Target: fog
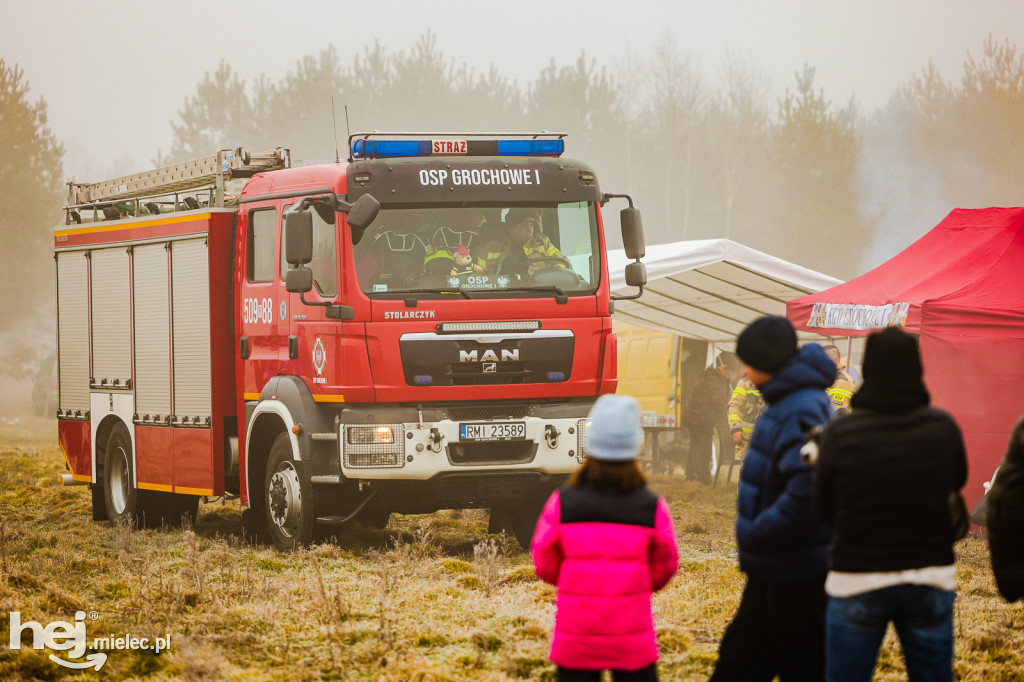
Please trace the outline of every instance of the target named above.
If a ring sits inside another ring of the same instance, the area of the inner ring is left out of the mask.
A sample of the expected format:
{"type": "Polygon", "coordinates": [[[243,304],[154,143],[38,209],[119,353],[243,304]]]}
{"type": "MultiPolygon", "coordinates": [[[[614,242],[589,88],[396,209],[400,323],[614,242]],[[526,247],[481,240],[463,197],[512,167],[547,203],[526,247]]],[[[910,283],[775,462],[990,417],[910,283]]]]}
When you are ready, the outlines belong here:
{"type": "MultiPolygon", "coordinates": [[[[170,122],[203,76],[225,59],[246,82],[261,76],[279,80],[302,58],[334,45],[345,64],[377,40],[388,50],[408,49],[429,29],[446,55],[484,71],[491,65],[521,84],[533,79],[550,60],[566,65],[583,52],[613,70],[632,54],[642,53],[667,33],[706,70],[714,71],[725,54],[753,61],[769,77],[772,94],[779,97],[805,63],[817,67],[817,82],[835,102],[855,97],[867,112],[883,105],[897,85],[932,60],[947,77],[956,78],[968,50],[977,48],[987,35],[1015,38],[1008,27],[1024,32],[1024,7],[1017,3],[910,0],[899,3],[877,0],[849,3],[816,0],[734,1],[639,0],[628,4],[606,0],[549,2],[529,0],[515,2],[451,0],[440,3],[401,1],[370,3],[319,1],[288,3],[266,1],[145,3],[119,0],[98,0],[86,3],[2,0],[4,20],[0,24],[0,56],[22,67],[34,93],[47,101],[52,129],[65,146],[67,176],[81,182],[108,174],[139,170],[172,141],[170,122]]],[[[355,114],[359,103],[348,102],[355,114]]]]}
{"type": "MultiPolygon", "coordinates": [[[[904,126],[893,96],[926,68],[954,87],[962,81],[967,60],[980,54],[987,38],[1013,47],[1024,45],[1024,4],[1001,2],[928,1],[839,3],[819,0],[641,1],[630,3],[522,0],[515,3],[456,0],[443,3],[401,2],[180,2],[161,4],[103,0],[87,3],[1,0],[0,59],[21,70],[32,100],[46,103],[46,124],[63,150],[62,180],[90,182],[147,169],[196,147],[198,157],[214,151],[181,134],[182,115],[203,81],[225,66],[255,102],[255,90],[269,88],[276,99],[253,108],[254,125],[224,126],[236,132],[223,141],[212,131],[217,146],[291,145],[302,159],[333,159],[335,148],[330,96],[336,95],[341,139],[346,105],[353,129],[453,130],[544,129],[568,132],[567,155],[593,164],[604,191],[632,193],[644,214],[649,244],[685,238],[727,237],[845,280],[876,266],[919,237],[956,206],[1020,203],[1019,193],[991,181],[999,164],[949,154],[937,166],[904,126]],[[300,72],[334,59],[333,73],[358,71],[375,49],[394,63],[399,55],[413,59],[425,43],[445,64],[423,72],[438,79],[400,80],[421,72],[409,67],[391,82],[332,91],[330,87],[297,89],[300,72]],[[780,123],[785,98],[797,96],[799,76],[813,76],[803,98],[857,140],[857,150],[818,149],[820,158],[807,162],[820,142],[780,123]],[[785,133],[808,147],[787,172],[764,150],[785,133]],[[574,75],[600,87],[586,91],[606,97],[583,104],[568,86],[574,75]],[[487,90],[467,106],[467,89],[487,90]],[[288,97],[301,109],[287,112],[288,97]],[[959,183],[960,169],[973,180],[959,183]]],[[[36,273],[48,276],[49,225],[31,225],[43,238],[19,240],[7,256],[34,265],[22,276],[5,267],[8,300],[33,299],[39,306],[32,333],[39,354],[52,345],[52,296],[34,297],[36,273]]],[[[0,339],[5,347],[26,342],[16,318],[1,307],[0,339]]],[[[0,373],[25,360],[22,352],[0,360],[0,373]]],[[[25,226],[4,224],[5,239],[25,226]]],[[[0,182],[0,196],[15,192],[12,184],[0,182]]],[[[20,169],[7,166],[3,177],[15,177],[20,169]]],[[[948,127],[966,123],[950,115],[948,127]]]]}

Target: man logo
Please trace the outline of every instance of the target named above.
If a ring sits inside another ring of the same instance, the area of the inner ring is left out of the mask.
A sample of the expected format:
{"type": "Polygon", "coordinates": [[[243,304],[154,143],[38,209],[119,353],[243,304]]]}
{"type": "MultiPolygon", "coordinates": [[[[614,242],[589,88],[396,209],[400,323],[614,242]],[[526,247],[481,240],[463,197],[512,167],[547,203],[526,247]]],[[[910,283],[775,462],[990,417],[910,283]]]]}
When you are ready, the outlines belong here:
{"type": "Polygon", "coordinates": [[[496,373],[497,369],[497,362],[483,362],[482,365],[482,373],[496,373]]]}
{"type": "MultiPolygon", "coordinates": [[[[494,349],[486,349],[481,356],[478,350],[459,350],[460,359],[460,363],[471,362],[495,362],[499,361],[498,355],[494,349]]],[[[499,349],[501,354],[500,360],[516,362],[519,361],[519,348],[512,349],[499,349]]]]}

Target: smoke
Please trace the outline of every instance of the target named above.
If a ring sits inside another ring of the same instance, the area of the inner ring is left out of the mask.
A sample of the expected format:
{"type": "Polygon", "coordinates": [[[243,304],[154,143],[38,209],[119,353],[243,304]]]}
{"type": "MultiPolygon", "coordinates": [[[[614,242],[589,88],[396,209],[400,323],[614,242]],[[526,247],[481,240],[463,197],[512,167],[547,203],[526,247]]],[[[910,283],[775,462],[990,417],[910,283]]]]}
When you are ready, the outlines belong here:
{"type": "Polygon", "coordinates": [[[860,192],[859,209],[862,215],[873,227],[871,242],[864,249],[858,271],[862,274],[890,259],[926,233],[946,216],[955,206],[944,190],[942,169],[922,159],[916,159],[917,154],[907,142],[906,132],[901,125],[879,117],[865,129],[862,154],[857,167],[857,181],[860,192]]]}

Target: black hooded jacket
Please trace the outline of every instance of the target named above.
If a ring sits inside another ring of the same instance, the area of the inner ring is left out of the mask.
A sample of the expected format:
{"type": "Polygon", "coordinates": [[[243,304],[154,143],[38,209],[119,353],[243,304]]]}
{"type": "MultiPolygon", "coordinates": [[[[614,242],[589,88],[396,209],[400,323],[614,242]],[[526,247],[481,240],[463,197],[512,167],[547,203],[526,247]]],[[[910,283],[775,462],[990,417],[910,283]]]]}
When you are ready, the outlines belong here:
{"type": "Polygon", "coordinates": [[[914,338],[898,330],[889,330],[870,336],[864,362],[864,385],[852,400],[852,414],[832,420],[822,436],[815,478],[814,503],[816,516],[834,529],[829,569],[852,573],[896,571],[953,564],[954,535],[949,498],[951,491],[959,491],[967,480],[966,454],[960,429],[948,413],[929,406],[929,396],[923,384],[920,359],[914,338]]]}

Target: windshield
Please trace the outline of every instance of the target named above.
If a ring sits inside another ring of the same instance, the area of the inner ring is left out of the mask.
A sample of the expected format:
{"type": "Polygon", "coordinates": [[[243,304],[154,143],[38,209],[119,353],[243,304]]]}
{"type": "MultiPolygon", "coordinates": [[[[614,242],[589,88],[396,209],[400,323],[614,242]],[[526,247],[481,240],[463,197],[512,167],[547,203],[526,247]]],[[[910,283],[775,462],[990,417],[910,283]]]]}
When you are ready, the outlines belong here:
{"type": "Polygon", "coordinates": [[[594,257],[594,248],[598,244],[596,210],[593,202],[573,202],[547,206],[384,206],[353,249],[360,287],[366,294],[496,291],[507,290],[530,296],[558,290],[567,294],[594,291],[599,279],[600,259],[594,257]]]}

